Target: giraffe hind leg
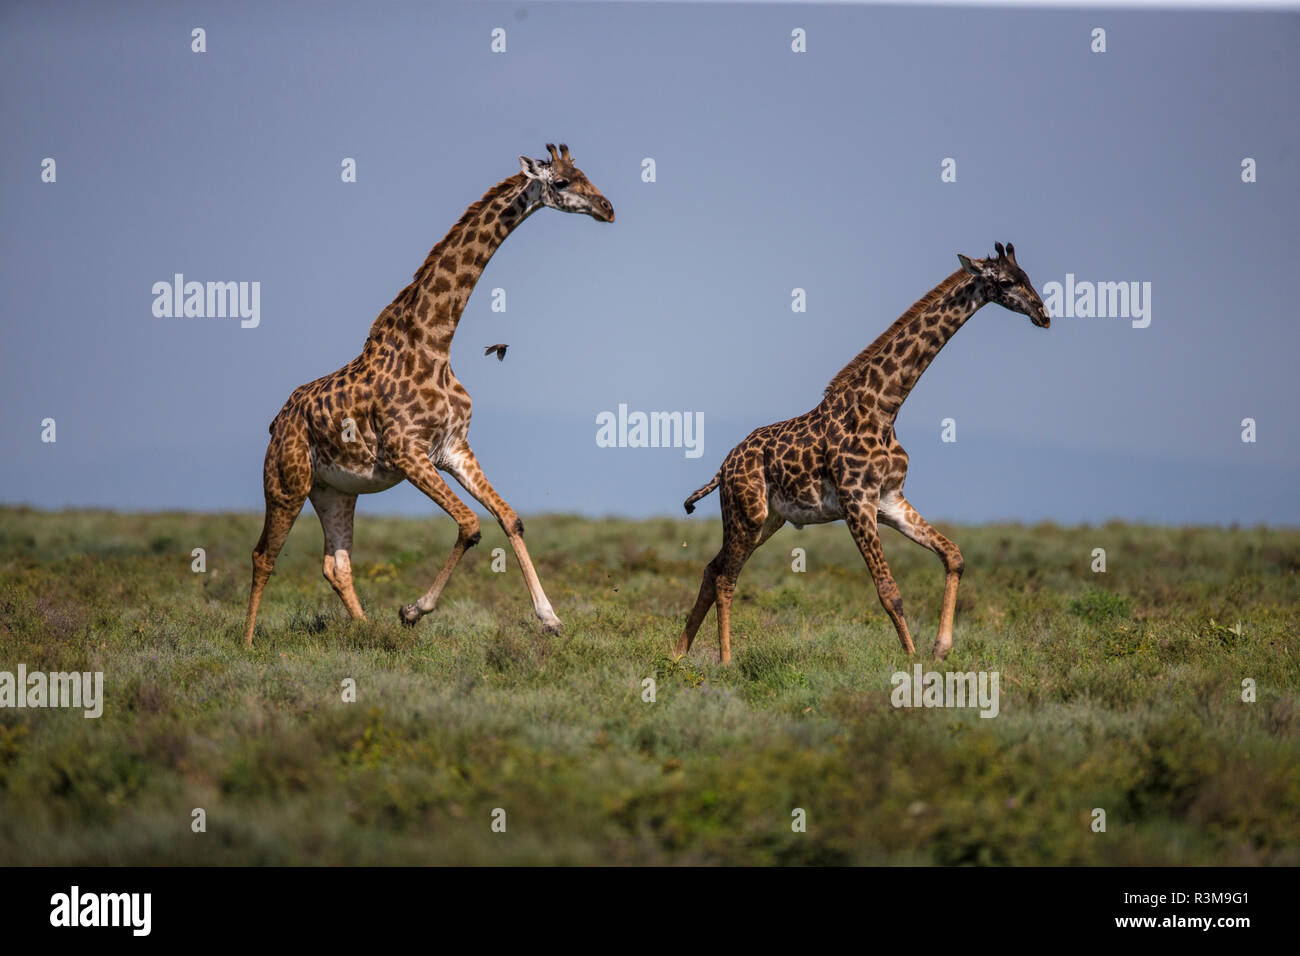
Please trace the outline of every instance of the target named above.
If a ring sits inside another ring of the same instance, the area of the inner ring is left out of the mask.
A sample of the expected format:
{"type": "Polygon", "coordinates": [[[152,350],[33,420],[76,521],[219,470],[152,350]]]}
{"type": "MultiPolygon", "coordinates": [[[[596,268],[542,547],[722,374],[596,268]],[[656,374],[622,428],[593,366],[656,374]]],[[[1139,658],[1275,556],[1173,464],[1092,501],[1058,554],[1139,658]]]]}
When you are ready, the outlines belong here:
{"type": "Polygon", "coordinates": [[[715,604],[717,596],[716,585],[716,565],[722,554],[721,550],[718,555],[706,565],[696,601],[688,615],[683,632],[675,648],[675,655],[680,657],[688,653],[698,630],[710,608],[715,604]]]}
{"type": "Polygon", "coordinates": [[[731,661],[730,623],[730,611],[739,574],[757,543],[758,535],[741,532],[725,536],[721,555],[722,560],[715,578],[717,617],[720,662],[725,664],[731,661]]]}
{"type": "Polygon", "coordinates": [[[723,482],[721,502],[723,525],[723,546],[706,567],[696,601],[689,614],[675,650],[678,657],[687,653],[710,606],[716,605],[718,618],[719,654],[721,663],[729,663],[731,658],[730,635],[730,608],[738,575],[752,553],[785,523],[784,518],[768,512],[765,496],[765,484],[760,476],[757,481],[732,480],[723,482]]]}
{"type": "Polygon", "coordinates": [[[305,495],[303,500],[296,503],[268,501],[262,534],[252,556],[253,571],[244,638],[245,647],[251,648],[257,616],[264,590],[274,568],[277,557],[284,544],[305,500],[305,495]]]}
{"type": "Polygon", "coordinates": [[[724,544],[720,555],[723,560],[716,577],[716,592],[720,653],[721,663],[728,663],[731,659],[730,632],[730,610],[739,574],[754,552],[785,524],[785,519],[776,513],[767,511],[764,503],[765,513],[761,519],[754,515],[749,515],[748,520],[737,523],[730,539],[724,533],[724,544]]]}
{"type": "Polygon", "coordinates": [[[323,575],[343,602],[352,620],[364,620],[365,616],[354,590],[350,559],[353,540],[353,526],[357,495],[340,492],[327,486],[317,485],[310,491],[309,498],[321,523],[324,537],[323,575]]]}
{"type": "MultiPolygon", "coordinates": [[[[268,447],[264,468],[264,488],[266,509],[262,533],[252,555],[252,578],[244,638],[245,647],[251,648],[259,608],[264,590],[274,568],[276,560],[307,498],[311,482],[311,468],[306,439],[292,431],[275,432],[268,447]]],[[[290,422],[284,428],[291,429],[294,423],[290,422]]]]}

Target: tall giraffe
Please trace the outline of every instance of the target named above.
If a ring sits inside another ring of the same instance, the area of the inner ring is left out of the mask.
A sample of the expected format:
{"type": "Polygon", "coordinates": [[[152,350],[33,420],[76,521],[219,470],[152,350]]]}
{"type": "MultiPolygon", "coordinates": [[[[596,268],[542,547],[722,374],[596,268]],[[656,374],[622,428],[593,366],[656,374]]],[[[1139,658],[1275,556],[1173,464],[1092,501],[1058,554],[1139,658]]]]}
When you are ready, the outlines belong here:
{"type": "Polygon", "coordinates": [[[501,523],[517,557],[537,615],[549,633],[562,626],[543,590],[524,544],[522,521],[486,480],[467,440],[472,400],[451,370],[448,352],[465,304],[489,259],[509,233],[543,205],[613,223],[614,207],[572,162],[568,147],[548,144],[549,161],[520,157],[521,171],[489,189],[433,248],[411,282],[378,316],[360,355],[338,371],[295,389],[273,421],[264,465],[265,523],[255,550],[244,643],[251,647],[260,599],[278,555],[305,501],[310,499],[325,531],[323,572],[354,620],[366,617],[353,589],[350,556],[356,495],[383,491],[407,479],[456,520],[460,531],[451,552],[427,593],[400,609],[400,619],[410,625],[432,610],[462,554],[480,540],[480,520],[453,492],[437,470],[447,471],[501,523]]]}
{"type": "Polygon", "coordinates": [[[958,547],[932,528],[901,494],[909,459],[894,435],[894,421],[904,400],[941,348],[976,311],[990,301],[1028,316],[1035,326],[1048,328],[1051,317],[1016,258],[1013,245],[995,244],[996,256],[974,261],[959,254],[961,268],[920,299],[832,379],[819,406],[802,416],[756,429],[728,454],[714,479],[685,500],[686,513],[693,513],[696,502],[720,486],[724,543],[707,568],[675,653],[686,654],[709,607],[716,602],[721,661],[730,661],[730,608],[738,575],[753,551],[788,521],[797,527],[844,518],[874,579],[881,601],[908,655],[915,649],[904,618],[901,595],[885,561],[878,535],[878,520],[939,555],[947,575],[940,624],[933,652],[941,660],[950,651],[958,582],[965,567],[958,547]]]}

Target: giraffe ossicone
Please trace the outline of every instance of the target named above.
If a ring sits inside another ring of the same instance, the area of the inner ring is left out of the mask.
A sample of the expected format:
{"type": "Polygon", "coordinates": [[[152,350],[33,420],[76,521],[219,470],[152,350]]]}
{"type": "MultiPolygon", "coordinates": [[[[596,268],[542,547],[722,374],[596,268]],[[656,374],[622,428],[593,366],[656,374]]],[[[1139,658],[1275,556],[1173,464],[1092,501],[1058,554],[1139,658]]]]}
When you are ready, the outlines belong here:
{"type": "Polygon", "coordinates": [[[915,650],[905,619],[901,595],[886,563],[877,532],[882,522],[939,555],[945,570],[945,590],[934,654],[941,659],[950,651],[958,583],[965,565],[958,547],[930,526],[902,495],[909,459],[894,435],[894,421],[905,398],[943,346],[980,307],[992,302],[1028,316],[1035,326],[1050,327],[1050,314],[1016,259],[1013,245],[995,244],[995,255],[978,261],[959,254],[960,268],[919,300],[832,379],[819,406],[802,416],[758,428],[731,450],[712,480],[685,500],[688,515],[700,499],[720,488],[723,546],[706,567],[701,587],[676,647],[679,656],[687,653],[708,610],[716,604],[721,661],[730,661],[730,608],[738,575],[751,554],[788,521],[796,526],[845,520],[872,575],[880,600],[907,654],[915,650]]]}
{"type": "Polygon", "coordinates": [[[412,280],[376,318],[360,355],[339,370],[295,389],[272,422],[263,473],[266,512],[263,531],[253,553],[253,572],[244,641],[251,647],[260,600],[277,557],[303,504],[310,498],[325,532],[323,572],[354,620],[366,617],[354,591],[350,557],[357,495],[382,491],[408,479],[458,522],[457,540],[428,592],[399,610],[401,620],[411,625],[433,608],[462,554],[480,540],[479,518],[453,492],[438,471],[448,472],[499,521],[515,552],[536,614],[549,632],[562,626],[542,588],[524,542],[523,522],[486,480],[466,438],[471,416],[471,398],[450,369],[449,349],[466,302],[493,253],[517,226],[542,207],[588,215],[600,222],[614,222],[614,208],[572,160],[568,146],[547,144],[549,160],[519,157],[520,171],[489,189],[433,248],[412,280]]]}

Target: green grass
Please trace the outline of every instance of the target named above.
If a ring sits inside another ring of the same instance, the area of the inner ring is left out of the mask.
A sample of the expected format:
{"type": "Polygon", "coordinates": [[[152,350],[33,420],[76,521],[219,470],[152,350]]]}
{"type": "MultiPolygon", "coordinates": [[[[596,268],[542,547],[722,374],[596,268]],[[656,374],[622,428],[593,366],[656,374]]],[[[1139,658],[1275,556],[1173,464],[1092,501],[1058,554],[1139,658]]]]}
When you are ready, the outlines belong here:
{"type": "MultiPolygon", "coordinates": [[[[783,529],[752,560],[741,578],[733,617],[733,665],[719,666],[712,614],[686,660],[669,654],[720,534],[717,519],[598,521],[555,515],[528,519],[528,544],[566,633],[541,634],[512,555],[506,574],[491,572],[491,549],[508,546],[494,524],[454,574],[438,610],[407,630],[395,610],[425,591],[455,536],[451,521],[358,517],[353,571],[371,622],[352,624],[319,572],[320,530],[310,513],[301,518],[271,579],[253,652],[240,642],[251,551],[261,518],[248,515],[50,513],[0,508],[0,670],[103,670],[107,703],[98,721],[69,710],[0,710],[0,864],[636,864],[1300,864],[1300,678],[1293,645],[1300,597],[1300,531],[1026,526],[945,527],[966,555],[953,654],[939,669],[999,671],[1000,716],[981,720],[975,710],[892,708],[890,674],[909,667],[845,527],[783,529]],[[807,549],[807,573],[792,573],[790,550],[807,549]],[[1095,547],[1107,549],[1107,573],[1089,571],[1095,547]],[[206,548],[207,573],[190,571],[194,547],[206,548]],[[206,810],[207,832],[191,832],[192,809],[206,810]],[[792,832],[792,809],[807,811],[807,833],[792,832]],[[641,701],[643,679],[657,680],[657,702],[641,701]],[[492,833],[492,810],[507,811],[507,832],[492,833]],[[1257,701],[1241,701],[1242,679],[1256,681],[1257,701]],[[357,702],[342,701],[344,679],[357,681],[357,702]],[[1096,807],[1107,812],[1106,833],[1090,828],[1096,807]]],[[[943,586],[938,559],[887,530],[885,544],[919,648],[932,643],[943,586]]]]}

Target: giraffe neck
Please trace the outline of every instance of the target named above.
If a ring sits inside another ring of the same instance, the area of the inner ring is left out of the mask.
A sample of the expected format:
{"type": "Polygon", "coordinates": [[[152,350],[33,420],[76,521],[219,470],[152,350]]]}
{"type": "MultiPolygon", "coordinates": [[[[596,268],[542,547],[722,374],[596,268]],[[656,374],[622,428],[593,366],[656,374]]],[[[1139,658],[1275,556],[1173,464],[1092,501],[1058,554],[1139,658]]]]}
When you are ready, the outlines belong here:
{"type": "Polygon", "coordinates": [[[963,270],[958,270],[921,298],[832,380],[826,394],[845,393],[856,399],[859,408],[874,409],[891,425],[902,404],[920,377],[946,343],[985,302],[981,286],[963,270]]]}
{"type": "Polygon", "coordinates": [[[391,343],[398,346],[416,345],[443,354],[447,353],[467,301],[489,260],[507,236],[541,205],[540,186],[520,173],[499,182],[468,208],[444,238],[435,245],[410,283],[381,314],[372,326],[367,346],[391,343]]]}

